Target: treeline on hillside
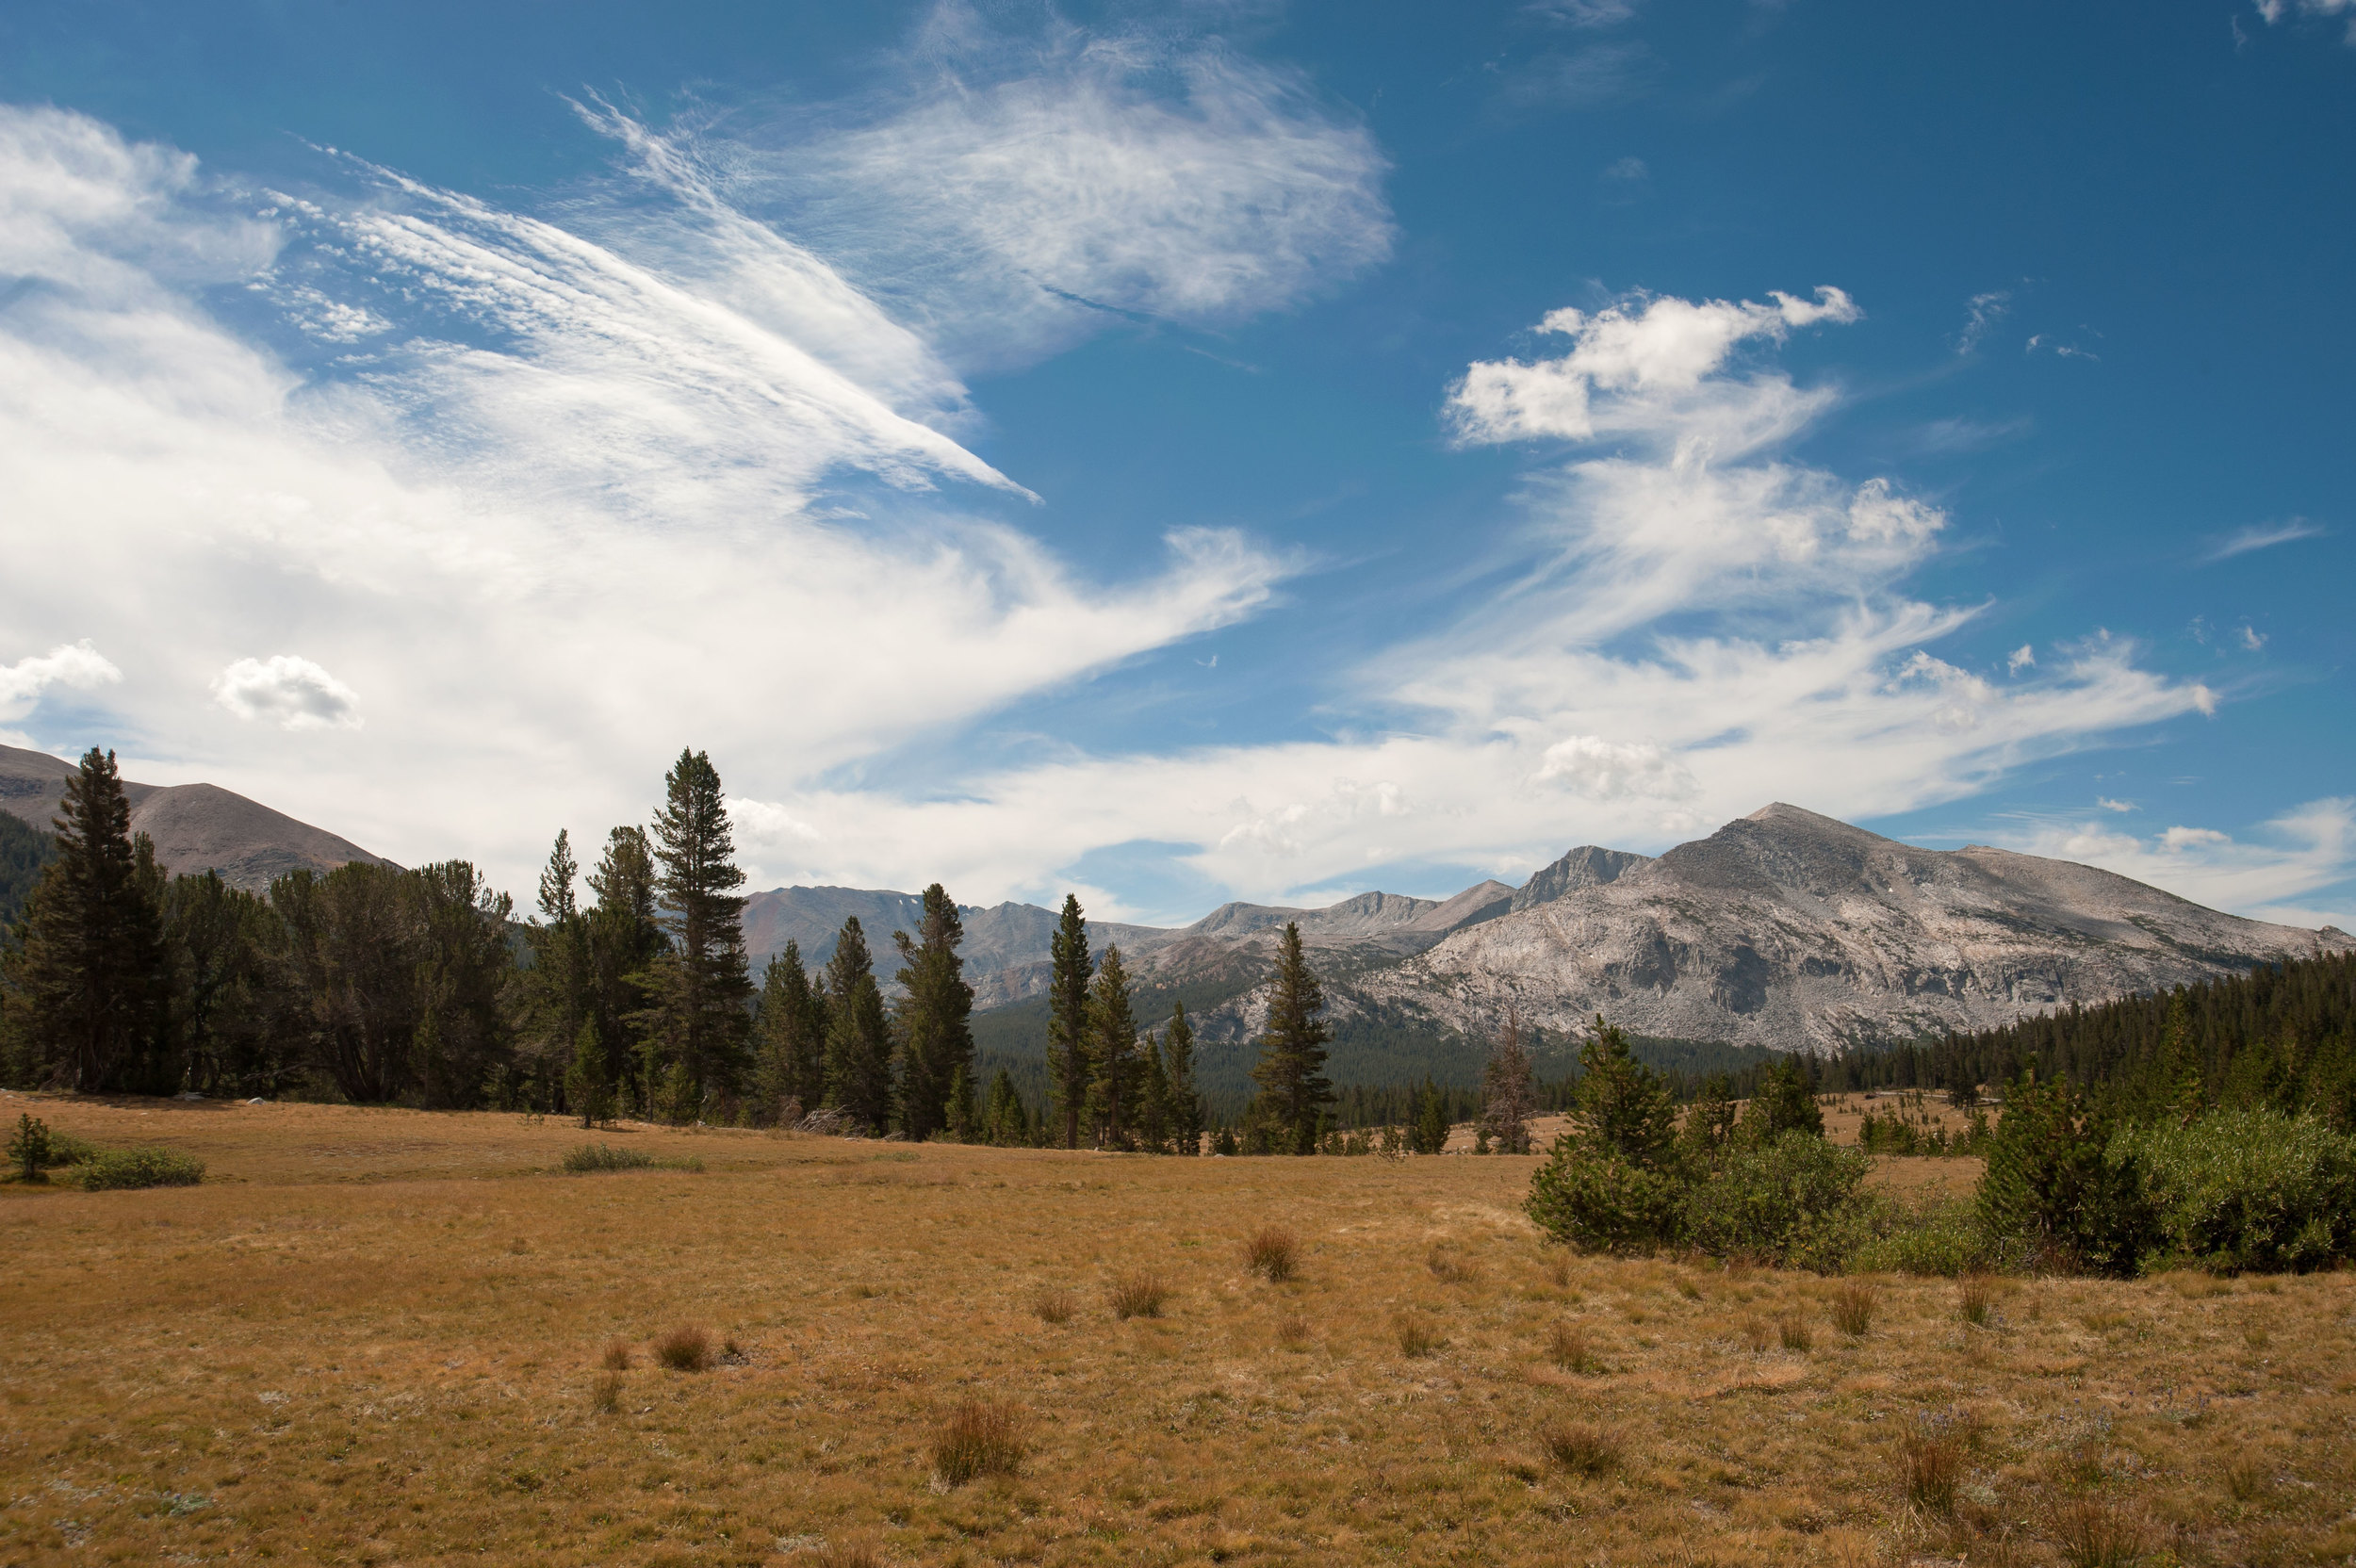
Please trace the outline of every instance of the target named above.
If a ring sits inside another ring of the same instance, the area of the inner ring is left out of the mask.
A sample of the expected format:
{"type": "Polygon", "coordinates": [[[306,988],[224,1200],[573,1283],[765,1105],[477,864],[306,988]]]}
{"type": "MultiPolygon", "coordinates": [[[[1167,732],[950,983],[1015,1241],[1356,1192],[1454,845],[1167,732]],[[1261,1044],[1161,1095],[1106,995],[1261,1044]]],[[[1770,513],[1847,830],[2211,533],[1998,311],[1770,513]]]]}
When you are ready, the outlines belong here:
{"type": "Polygon", "coordinates": [[[51,835],[24,823],[6,811],[0,811],[0,927],[14,922],[21,914],[25,901],[50,861],[56,858],[56,842],[51,835]]]}
{"type": "Polygon", "coordinates": [[[1827,1092],[1886,1087],[1942,1089],[1960,1096],[2033,1072],[2040,1081],[2067,1080],[2087,1090],[2109,1113],[2133,1119],[2196,1103],[2204,1109],[2269,1107],[2287,1112],[2310,1111],[2343,1128],[2356,1128],[2356,953],[2297,959],[2171,990],[2038,1015],[2001,1028],[1869,1052],[1849,1052],[1822,1065],[1819,1082],[1827,1092]]]}

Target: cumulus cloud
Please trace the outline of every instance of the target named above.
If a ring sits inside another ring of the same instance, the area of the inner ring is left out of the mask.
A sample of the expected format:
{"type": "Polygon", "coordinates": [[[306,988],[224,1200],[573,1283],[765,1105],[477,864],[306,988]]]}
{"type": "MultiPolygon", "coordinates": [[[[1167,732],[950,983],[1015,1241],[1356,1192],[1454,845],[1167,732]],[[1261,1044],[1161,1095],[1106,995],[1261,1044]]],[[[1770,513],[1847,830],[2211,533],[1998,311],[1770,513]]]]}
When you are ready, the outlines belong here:
{"type": "Polygon", "coordinates": [[[1689,797],[1696,789],[1691,771],[1650,743],[1615,743],[1597,736],[1572,736],[1548,746],[1542,755],[1537,780],[1553,783],[1592,799],[1617,799],[1638,796],[1668,801],[1689,797]]]}
{"type": "Polygon", "coordinates": [[[2255,9],[2269,25],[2279,24],[2295,15],[2312,18],[2333,18],[2345,15],[2351,16],[2345,41],[2352,47],[2356,47],[2356,0],[2255,0],[2255,9]]]}
{"type": "Polygon", "coordinates": [[[57,645],[44,655],[26,656],[8,665],[0,665],[0,718],[20,719],[31,711],[45,689],[56,684],[84,691],[123,681],[122,672],[86,639],[74,644],[57,645]]]}
{"type": "Polygon", "coordinates": [[[277,655],[266,660],[241,658],[220,672],[208,688],[221,707],[245,720],[273,723],[287,730],[362,727],[357,694],[319,665],[298,656],[277,655]]]}
{"type": "Polygon", "coordinates": [[[1546,439],[1581,441],[1618,435],[1676,441],[1694,456],[1731,457],[1792,434],[1830,402],[1830,392],[1801,392],[1778,371],[1734,378],[1718,375],[1739,345],[1752,340],[1781,341],[1794,327],[1856,320],[1860,313],[1843,290],[1826,286],[1811,301],[1775,292],[1767,303],[1637,296],[1592,314],[1568,306],[1546,315],[1538,330],[1572,339],[1570,351],[1555,359],[1475,363],[1451,391],[1447,411],[1454,434],[1465,444],[1546,439]]]}

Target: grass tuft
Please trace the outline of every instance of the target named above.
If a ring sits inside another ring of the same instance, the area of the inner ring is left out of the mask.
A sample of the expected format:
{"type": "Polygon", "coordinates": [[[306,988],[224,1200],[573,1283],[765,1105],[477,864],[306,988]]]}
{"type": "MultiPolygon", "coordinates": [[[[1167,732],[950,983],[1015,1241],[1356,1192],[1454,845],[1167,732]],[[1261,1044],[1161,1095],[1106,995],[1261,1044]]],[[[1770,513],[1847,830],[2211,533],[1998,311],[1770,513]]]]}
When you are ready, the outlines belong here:
{"type": "Polygon", "coordinates": [[[1124,1270],[1116,1276],[1108,1291],[1108,1301],[1116,1317],[1122,1320],[1139,1316],[1159,1317],[1164,1305],[1174,1292],[1164,1278],[1151,1269],[1124,1270]]]}
{"type": "Polygon", "coordinates": [[[685,1372],[700,1372],[710,1369],[715,1360],[711,1333],[701,1327],[682,1324],[668,1331],[653,1342],[653,1353],[658,1364],[667,1369],[685,1372]]]}
{"type": "Polygon", "coordinates": [[[1958,1313],[1961,1321],[1974,1327],[1986,1327],[1993,1309],[1995,1295],[1994,1283],[1984,1276],[1974,1275],[1964,1278],[1959,1287],[1958,1313]]]}
{"type": "Polygon", "coordinates": [[[933,1438],[931,1453],[936,1474],[947,1486],[959,1486],[984,1475],[1011,1476],[1016,1474],[1025,1451],[1018,1414],[1011,1405],[970,1396],[954,1408],[933,1438]]]}
{"type": "Polygon", "coordinates": [[[1778,1318],[1777,1331],[1779,1343],[1786,1351],[1806,1354],[1813,1348],[1813,1333],[1806,1318],[1797,1313],[1789,1313],[1778,1318]]]}
{"type": "Polygon", "coordinates": [[[1557,1419],[1541,1424],[1537,1435],[1541,1445],[1554,1462],[1575,1475],[1595,1476],[1619,1466],[1623,1458],[1623,1445],[1617,1433],[1593,1424],[1557,1419]]]}
{"type": "Polygon", "coordinates": [[[1574,1373],[1588,1374],[1597,1369],[1597,1363],[1588,1337],[1581,1327],[1568,1320],[1558,1319],[1549,1327],[1547,1348],[1549,1357],[1558,1367],[1574,1373]]]}
{"type": "Polygon", "coordinates": [[[1869,1331],[1878,1300],[1877,1294],[1873,1286],[1861,1281],[1843,1281],[1834,1293],[1829,1315],[1834,1325],[1842,1334],[1851,1338],[1861,1338],[1869,1331]]]}
{"type": "Polygon", "coordinates": [[[2267,1489],[2265,1470],[2259,1461],[2248,1455],[2239,1455],[2229,1461],[2224,1467],[2222,1476],[2228,1494],[2235,1502],[2247,1504],[2260,1497],[2267,1489]]]}
{"type": "Polygon", "coordinates": [[[1245,1245],[1245,1259],[1248,1271],[1261,1276],[1272,1283],[1282,1282],[1297,1278],[1299,1270],[1299,1241],[1293,1233],[1281,1227],[1268,1226],[1261,1228],[1245,1245]]]}
{"type": "Polygon", "coordinates": [[[1464,1283],[1479,1278],[1479,1269],[1469,1260],[1462,1258],[1435,1244],[1427,1257],[1427,1266],[1436,1279],[1448,1283],[1464,1283]]]}
{"type": "Polygon", "coordinates": [[[1755,1315],[1745,1315],[1742,1325],[1742,1335],[1746,1348],[1754,1354],[1765,1352],[1774,1341],[1774,1331],[1764,1319],[1755,1315]]]}
{"type": "Polygon", "coordinates": [[[591,1408],[595,1413],[609,1415],[618,1413],[624,1381],[617,1374],[607,1372],[598,1376],[592,1384],[590,1397],[591,1408]]]}
{"type": "Polygon", "coordinates": [[[1276,1341],[1280,1348],[1292,1352],[1305,1352],[1311,1346],[1311,1330],[1307,1318],[1295,1311],[1278,1321],[1275,1331],[1276,1341]]]}
{"type": "Polygon", "coordinates": [[[1446,1344],[1445,1339],[1430,1320],[1417,1314],[1400,1313],[1394,1319],[1394,1335],[1403,1356],[1417,1358],[1431,1354],[1446,1344]]]}
{"type": "Polygon", "coordinates": [[[2056,1523],[2062,1560],[2070,1568],[2131,1568],[2148,1554],[2141,1526],[2123,1511],[2099,1499],[2085,1498],[2065,1509],[2056,1523]]]}
{"type": "Polygon", "coordinates": [[[1061,1325],[1069,1322],[1077,1312],[1077,1300],[1070,1291],[1057,1287],[1041,1287],[1032,1297],[1032,1308],[1040,1320],[1051,1325],[1061,1325]]]}
{"type": "Polygon", "coordinates": [[[1952,1416],[1920,1413],[1900,1441],[1900,1468],[1906,1500],[1936,1514],[1952,1514],[1963,1465],[1963,1446],[1952,1416]]]}
{"type": "Polygon", "coordinates": [[[616,1372],[629,1370],[634,1362],[630,1343],[617,1336],[608,1342],[602,1353],[601,1364],[605,1370],[616,1372]]]}

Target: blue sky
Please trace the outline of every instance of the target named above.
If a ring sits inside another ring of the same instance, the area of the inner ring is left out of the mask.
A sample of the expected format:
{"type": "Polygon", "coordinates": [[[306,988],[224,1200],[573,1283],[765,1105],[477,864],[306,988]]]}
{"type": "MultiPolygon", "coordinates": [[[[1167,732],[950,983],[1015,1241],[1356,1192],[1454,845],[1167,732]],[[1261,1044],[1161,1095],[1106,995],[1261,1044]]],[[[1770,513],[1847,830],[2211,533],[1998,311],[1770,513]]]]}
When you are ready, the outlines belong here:
{"type": "Polygon", "coordinates": [[[1952,8],[1611,0],[1451,7],[140,6],[19,0],[0,24],[0,732],[62,754],[111,743],[139,778],[220,781],[407,861],[466,855],[522,888],[550,836],[644,817],[679,745],[712,750],[757,881],[949,887],[968,903],[1079,890],[1099,913],[1183,921],[1227,896],[1318,902],[1372,887],[1437,896],[1592,841],[1653,852],[1780,798],[1926,843],[1992,842],[2101,863],[2219,906],[2309,924],[2356,916],[2350,408],[2356,407],[2356,2],[1952,8]]]}

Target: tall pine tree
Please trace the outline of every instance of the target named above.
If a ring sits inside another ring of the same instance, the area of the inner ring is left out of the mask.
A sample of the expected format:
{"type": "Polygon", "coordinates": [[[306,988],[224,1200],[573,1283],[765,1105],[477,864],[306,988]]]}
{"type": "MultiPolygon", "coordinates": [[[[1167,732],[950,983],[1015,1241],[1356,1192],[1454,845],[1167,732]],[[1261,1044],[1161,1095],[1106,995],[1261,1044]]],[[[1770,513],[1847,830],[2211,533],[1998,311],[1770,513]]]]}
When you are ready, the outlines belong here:
{"type": "Polygon", "coordinates": [[[1536,1108],[1531,1059],[1522,1040],[1517,1012],[1509,1010],[1506,1031],[1494,1048],[1484,1070],[1484,1102],[1480,1131],[1484,1140],[1493,1142],[1497,1153],[1527,1154],[1532,1151],[1529,1123],[1536,1108]]]}
{"type": "Polygon", "coordinates": [[[1320,1017],[1324,1004],[1320,986],[1307,965],[1297,923],[1288,922],[1280,942],[1276,969],[1269,984],[1269,1011],[1259,1060],[1251,1074],[1261,1090],[1261,1102],[1276,1126],[1275,1152],[1301,1154],[1314,1153],[1321,1111],[1335,1099],[1324,1070],[1330,1032],[1320,1017]]]}
{"type": "Polygon", "coordinates": [[[1195,1081],[1194,1035],[1182,1000],[1175,1003],[1162,1049],[1170,1138],[1176,1152],[1183,1155],[1200,1154],[1204,1122],[1203,1102],[1195,1081]]]}
{"type": "Polygon", "coordinates": [[[586,878],[597,901],[584,917],[588,962],[588,1011],[606,1056],[606,1081],[628,1105],[643,1114],[649,1103],[654,1082],[646,1073],[646,1024],[656,960],[669,945],[657,918],[656,868],[646,832],[636,825],[613,827],[597,866],[586,878]]]}
{"type": "Polygon", "coordinates": [[[889,1022],[862,928],[857,917],[848,917],[826,970],[829,1018],[828,1054],[828,1098],[831,1105],[871,1134],[879,1135],[891,1125],[893,1108],[892,1043],[889,1022]]]}
{"type": "Polygon", "coordinates": [[[783,952],[773,956],[765,971],[759,1015],[760,1054],[754,1080],[769,1115],[804,1114],[816,1110],[825,1099],[827,1074],[827,1018],[825,998],[802,963],[797,942],[790,940],[783,952]]]}
{"type": "Polygon", "coordinates": [[[1086,1102],[1089,1132],[1096,1148],[1127,1149],[1134,1143],[1140,1075],[1137,1028],[1128,981],[1118,945],[1106,947],[1091,986],[1086,1018],[1089,1078],[1086,1102]]]}
{"type": "Polygon", "coordinates": [[[1067,1150],[1079,1148],[1081,1125],[1091,1072],[1088,1047],[1088,998],[1094,969],[1088,947],[1084,912],[1076,895],[1068,893],[1057,928],[1051,940],[1050,1021],[1047,1052],[1051,1114],[1060,1124],[1060,1141],[1067,1150]]]}
{"type": "MultiPolygon", "coordinates": [[[[584,1025],[590,1021],[592,957],[586,921],[579,907],[574,886],[579,872],[566,831],[560,829],[538,884],[539,920],[524,930],[533,962],[521,979],[521,1065],[533,1080],[534,1102],[546,1096],[579,1115],[570,1094],[584,1025]]],[[[602,1066],[595,1082],[604,1086],[608,1080],[602,1066]]]]}
{"type": "Polygon", "coordinates": [[[734,892],[745,878],[733,860],[732,833],[720,777],[705,753],[684,750],[666,776],[666,802],[654,820],[652,835],[661,914],[672,949],[656,960],[652,1035],[667,1067],[680,1067],[695,1097],[733,1094],[740,1086],[749,1021],[745,1004],[753,993],[742,931],[743,898],[734,892]]]}
{"type": "Polygon", "coordinates": [[[22,936],[0,972],[13,1077],[90,1092],[123,1090],[155,1093],[176,1087],[177,1075],[164,1053],[165,954],[155,874],[144,872],[129,828],[129,811],[113,754],[92,747],[68,780],[55,828],[57,856],[31,895],[21,927],[22,936]]]}
{"type": "Polygon", "coordinates": [[[906,994],[900,1011],[905,1062],[900,1087],[902,1129],[912,1141],[928,1138],[947,1126],[949,1099],[961,1072],[970,1074],[973,1047],[969,1024],[973,989],[962,977],[962,959],[957,952],[964,934],[957,908],[939,882],[923,893],[919,936],[913,939],[901,930],[892,933],[904,964],[895,977],[906,994]]]}

